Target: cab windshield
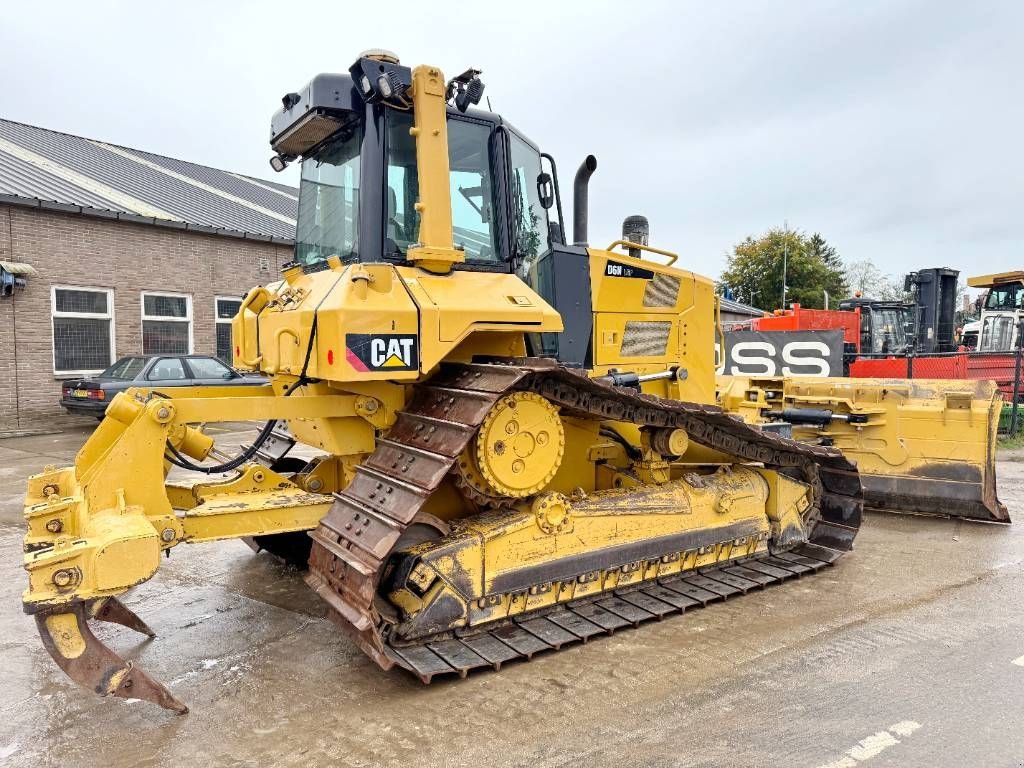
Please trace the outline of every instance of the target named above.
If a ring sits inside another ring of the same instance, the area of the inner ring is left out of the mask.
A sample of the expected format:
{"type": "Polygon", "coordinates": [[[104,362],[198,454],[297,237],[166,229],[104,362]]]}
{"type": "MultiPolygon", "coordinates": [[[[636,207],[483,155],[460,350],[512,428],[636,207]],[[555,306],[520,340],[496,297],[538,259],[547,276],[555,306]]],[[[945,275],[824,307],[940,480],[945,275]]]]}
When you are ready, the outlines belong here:
{"type": "Polygon", "coordinates": [[[982,328],[979,347],[979,351],[1007,351],[1012,350],[1015,320],[1012,315],[991,315],[984,318],[982,328]]]}
{"type": "Polygon", "coordinates": [[[985,302],[985,310],[1004,311],[1008,310],[1012,311],[1021,309],[1024,302],[1024,286],[1015,284],[992,287],[985,302]]]}
{"type": "Polygon", "coordinates": [[[332,255],[338,255],[344,262],[353,259],[358,250],[358,205],[360,166],[361,123],[343,128],[338,135],[315,155],[304,160],[302,165],[296,234],[295,261],[307,265],[324,260],[332,255]]]}
{"type": "Polygon", "coordinates": [[[900,352],[905,350],[907,344],[906,331],[904,325],[906,321],[905,313],[895,308],[871,309],[872,335],[871,339],[872,347],[871,352],[882,354],[900,352]]]}

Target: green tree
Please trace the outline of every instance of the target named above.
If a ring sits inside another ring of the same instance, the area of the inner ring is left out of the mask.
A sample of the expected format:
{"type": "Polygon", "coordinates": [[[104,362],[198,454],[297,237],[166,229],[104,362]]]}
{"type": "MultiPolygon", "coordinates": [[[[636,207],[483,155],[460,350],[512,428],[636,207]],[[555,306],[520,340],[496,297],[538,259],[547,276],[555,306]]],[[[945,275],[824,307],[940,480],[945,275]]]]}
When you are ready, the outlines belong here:
{"type": "Polygon", "coordinates": [[[758,238],[748,237],[733,248],[721,277],[721,283],[730,287],[740,300],[762,309],[771,310],[782,306],[783,264],[785,254],[788,289],[786,293],[786,304],[798,303],[809,308],[823,308],[825,291],[833,303],[847,295],[847,288],[840,259],[834,248],[819,234],[808,237],[804,232],[774,228],[758,238]]]}
{"type": "Polygon", "coordinates": [[[819,257],[829,268],[836,269],[843,269],[843,263],[834,247],[829,244],[820,233],[816,233],[807,240],[808,254],[819,257]]]}

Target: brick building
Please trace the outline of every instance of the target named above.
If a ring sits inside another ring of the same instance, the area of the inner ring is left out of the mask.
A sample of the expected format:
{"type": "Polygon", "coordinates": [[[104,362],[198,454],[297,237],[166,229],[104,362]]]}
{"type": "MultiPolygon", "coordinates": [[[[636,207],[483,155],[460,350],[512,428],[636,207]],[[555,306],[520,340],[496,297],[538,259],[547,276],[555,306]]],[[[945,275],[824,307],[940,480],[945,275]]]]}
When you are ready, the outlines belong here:
{"type": "Polygon", "coordinates": [[[57,404],[62,380],[99,372],[120,356],[143,353],[215,353],[230,360],[230,318],[249,287],[274,280],[281,265],[291,258],[298,190],[284,185],[0,119],[0,316],[0,435],[51,427],[70,419],[57,404]]]}

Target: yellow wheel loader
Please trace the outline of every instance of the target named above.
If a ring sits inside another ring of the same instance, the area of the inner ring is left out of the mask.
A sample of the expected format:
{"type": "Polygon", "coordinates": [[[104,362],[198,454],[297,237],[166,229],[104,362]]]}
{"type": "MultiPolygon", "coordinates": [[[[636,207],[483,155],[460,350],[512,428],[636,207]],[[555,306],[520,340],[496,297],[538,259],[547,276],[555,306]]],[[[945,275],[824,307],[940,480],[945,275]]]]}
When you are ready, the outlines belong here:
{"type": "Polygon", "coordinates": [[[232,325],[235,364],[268,375],[267,386],[130,390],[117,396],[70,468],[49,469],[29,480],[24,563],[30,581],[23,600],[55,662],[74,680],[99,694],[144,699],[178,712],[188,711],[167,688],[104,646],[89,629],[91,619],[154,634],[120,599],[157,572],[161,556],[179,545],[243,537],[294,561],[308,562],[307,583],[330,607],[330,615],[383,670],[398,666],[424,681],[502,664],[821,570],[850,549],[860,524],[863,499],[857,468],[837,447],[794,441],[735,417],[715,404],[716,301],[711,280],[675,267],[676,255],[648,245],[643,219],[631,217],[626,238],[602,249],[587,245],[587,184],[597,162],[589,156],[575,176],[573,244],[566,243],[556,165],[505,119],[473,108],[484,90],[476,69],[447,80],[435,66],[407,67],[379,50],[360,57],[345,75],[319,75],[300,92],[288,94],[272,122],[273,167],[302,161],[295,257],[276,283],[251,289],[232,325]],[[201,425],[240,419],[266,422],[255,442],[225,461],[201,425]],[[305,463],[272,449],[279,422],[319,455],[305,463]],[[188,470],[198,482],[168,482],[172,466],[188,470]]]}

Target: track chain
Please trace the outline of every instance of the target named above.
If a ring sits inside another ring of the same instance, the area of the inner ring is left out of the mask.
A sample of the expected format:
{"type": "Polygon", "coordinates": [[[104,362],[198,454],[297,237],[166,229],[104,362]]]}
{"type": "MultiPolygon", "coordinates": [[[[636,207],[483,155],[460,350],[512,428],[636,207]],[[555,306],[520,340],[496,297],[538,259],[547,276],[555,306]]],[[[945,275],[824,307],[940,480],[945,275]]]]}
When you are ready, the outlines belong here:
{"type": "Polygon", "coordinates": [[[857,469],[835,449],[803,444],[752,428],[714,406],[658,398],[603,383],[546,360],[524,359],[482,364],[444,364],[438,374],[416,388],[411,401],[370,456],[357,467],[355,476],[314,531],[307,583],[330,605],[332,616],[384,670],[400,665],[428,683],[436,674],[464,674],[475,668],[500,664],[675,612],[680,612],[826,567],[851,547],[859,527],[863,501],[857,469]],[[680,574],[547,609],[455,636],[439,636],[408,645],[388,641],[389,623],[378,608],[377,586],[388,558],[409,526],[424,519],[421,508],[450,472],[493,404],[506,393],[517,390],[536,391],[568,414],[592,419],[626,421],[646,426],[683,428],[691,441],[738,458],[794,474],[815,489],[816,496],[804,519],[811,528],[807,542],[787,551],[680,574]]]}

